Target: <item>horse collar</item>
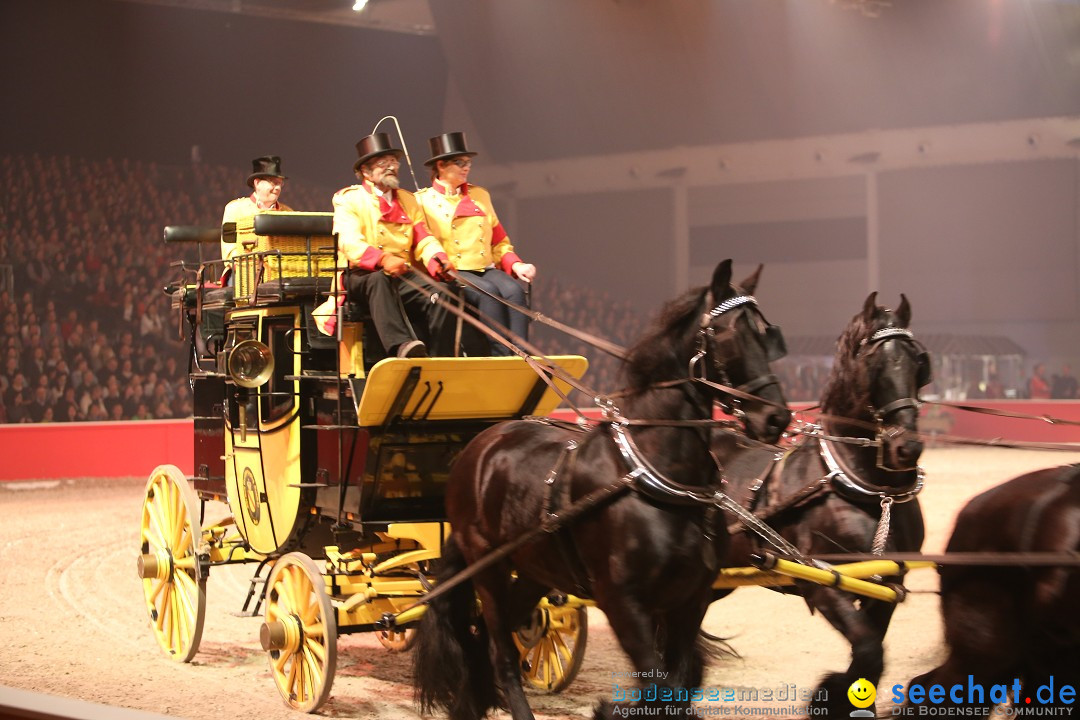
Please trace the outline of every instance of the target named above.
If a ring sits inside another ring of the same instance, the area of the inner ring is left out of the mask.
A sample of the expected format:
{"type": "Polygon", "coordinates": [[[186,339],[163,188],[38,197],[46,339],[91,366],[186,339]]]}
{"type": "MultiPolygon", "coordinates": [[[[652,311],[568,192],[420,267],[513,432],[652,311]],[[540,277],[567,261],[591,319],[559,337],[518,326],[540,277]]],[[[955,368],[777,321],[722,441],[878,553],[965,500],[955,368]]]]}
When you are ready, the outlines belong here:
{"type": "Polygon", "coordinates": [[[846,467],[832,448],[829,440],[824,437],[819,437],[820,454],[828,472],[827,476],[839,493],[855,500],[876,498],[881,499],[890,498],[895,502],[903,503],[914,499],[923,489],[925,473],[921,466],[916,466],[916,477],[909,487],[899,489],[873,484],[861,479],[851,468],[846,467]]]}

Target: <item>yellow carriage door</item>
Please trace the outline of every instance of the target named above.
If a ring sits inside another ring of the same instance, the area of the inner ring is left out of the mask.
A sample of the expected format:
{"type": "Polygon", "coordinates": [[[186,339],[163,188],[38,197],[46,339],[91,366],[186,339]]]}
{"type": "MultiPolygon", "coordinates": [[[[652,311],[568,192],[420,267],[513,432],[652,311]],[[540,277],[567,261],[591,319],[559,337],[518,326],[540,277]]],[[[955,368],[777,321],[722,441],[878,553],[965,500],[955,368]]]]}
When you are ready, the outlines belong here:
{"type": "Polygon", "coordinates": [[[280,550],[292,537],[301,511],[300,440],[296,380],[288,379],[299,374],[299,356],[296,352],[297,333],[293,331],[297,318],[294,310],[289,308],[267,308],[252,312],[258,317],[258,337],[269,349],[274,364],[267,383],[255,388],[245,388],[230,384],[228,389],[231,394],[227,433],[227,453],[231,456],[229,486],[229,499],[236,522],[254,551],[267,554],[280,550]]]}

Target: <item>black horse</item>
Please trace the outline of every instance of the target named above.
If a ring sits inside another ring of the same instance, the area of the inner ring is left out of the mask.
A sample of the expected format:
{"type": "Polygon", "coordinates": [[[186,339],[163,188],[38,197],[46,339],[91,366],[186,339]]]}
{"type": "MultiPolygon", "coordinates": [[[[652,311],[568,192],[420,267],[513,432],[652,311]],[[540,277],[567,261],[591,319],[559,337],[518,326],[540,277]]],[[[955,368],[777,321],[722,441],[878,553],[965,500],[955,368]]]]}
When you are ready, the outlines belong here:
{"type": "MultiPolygon", "coordinates": [[[[939,707],[970,706],[989,708],[1006,698],[990,694],[993,686],[1007,686],[1007,698],[1016,708],[1075,707],[1080,690],[1080,568],[1060,566],[1004,566],[946,565],[940,569],[942,614],[949,655],[943,665],[912,680],[907,691],[917,684],[925,688],[940,684],[946,691],[939,707]],[[1064,699],[1060,691],[1070,685],[1075,693],[1064,699]],[[969,685],[982,687],[982,692],[969,691],[969,685]]],[[[947,553],[1080,553],[1080,464],[1034,471],[1008,481],[972,498],[960,512],[947,547],[947,553]]]]}
{"type": "MultiPolygon", "coordinates": [[[[649,704],[674,706],[673,715],[691,712],[684,690],[700,685],[703,663],[696,637],[728,539],[721,512],[689,498],[697,493],[710,498],[718,488],[718,471],[710,453],[707,425],[717,400],[730,405],[749,436],[775,443],[791,418],[768,361],[783,344],[776,327],[767,325],[752,296],[761,268],[738,287],[731,284],[731,260],[718,264],[710,286],[693,290],[668,305],[651,331],[632,348],[627,361],[628,390],[618,398],[622,417],[652,422],[646,425],[609,422],[584,432],[534,421],[510,421],[487,430],[468,445],[454,465],[446,492],[446,508],[453,530],[444,549],[440,582],[566,510],[567,506],[607,487],[626,487],[557,531],[525,546],[429,604],[417,635],[415,680],[422,710],[446,708],[454,720],[475,720],[494,707],[508,707],[515,720],[533,718],[521,684],[518,653],[510,634],[527,620],[538,601],[553,589],[593,598],[605,614],[635,669],[657,679],[657,698],[649,704]],[[736,395],[718,390],[716,384],[742,389],[736,395]],[[478,595],[483,617],[474,617],[478,595]]],[[[610,714],[613,706],[603,703],[597,715],[610,714]]]]}
{"type": "MultiPolygon", "coordinates": [[[[877,305],[873,292],[839,338],[834,364],[822,394],[820,434],[805,435],[791,452],[772,463],[758,476],[739,470],[728,474],[732,495],[805,555],[920,550],[924,537],[922,513],[915,495],[921,487],[921,472],[917,465],[923,446],[917,434],[917,390],[930,381],[929,357],[909,332],[910,308],[905,296],[895,311],[877,305]],[[829,437],[865,438],[866,446],[836,441],[829,437]]],[[[883,670],[883,639],[894,609],[893,603],[857,598],[824,585],[801,584],[781,590],[801,594],[811,608],[819,611],[852,645],[852,659],[847,671],[825,675],[814,695],[819,714],[847,717],[852,708],[845,692],[860,677],[876,684],[883,670]]],[[[759,540],[757,535],[740,527],[734,533],[724,566],[747,566],[751,552],[777,550],[759,540]]],[[[713,445],[725,453],[733,440],[718,433],[713,445]]]]}

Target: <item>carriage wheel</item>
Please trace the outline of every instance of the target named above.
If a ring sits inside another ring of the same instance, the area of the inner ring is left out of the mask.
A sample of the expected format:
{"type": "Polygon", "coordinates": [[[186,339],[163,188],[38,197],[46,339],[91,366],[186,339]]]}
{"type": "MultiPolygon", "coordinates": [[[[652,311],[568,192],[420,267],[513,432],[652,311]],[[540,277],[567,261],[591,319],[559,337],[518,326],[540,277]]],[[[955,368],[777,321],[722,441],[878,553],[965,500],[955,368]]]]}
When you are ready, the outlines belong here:
{"type": "Polygon", "coordinates": [[[584,657],[587,640],[587,612],[584,606],[571,607],[543,602],[534,611],[529,623],[515,631],[513,636],[520,653],[520,663],[523,677],[531,686],[548,692],[557,693],[569,686],[579,671],[584,657]]]}
{"type": "Polygon", "coordinates": [[[179,468],[164,464],[153,471],[146,486],[141,523],[141,551],[138,561],[138,571],[142,580],[147,609],[158,643],[170,658],[186,663],[196,654],[201,638],[205,615],[205,592],[206,576],[198,552],[201,531],[198,519],[198,501],[193,489],[179,468]]]}
{"type": "Polygon", "coordinates": [[[268,578],[265,605],[265,621],[260,630],[260,641],[267,652],[275,684],[286,703],[292,708],[305,712],[314,712],[328,699],[336,667],[336,615],[326,591],[323,577],[315,561],[301,553],[290,553],[277,560],[268,578]]]}
{"type": "Polygon", "coordinates": [[[381,644],[388,650],[392,652],[400,652],[408,650],[412,647],[416,637],[414,628],[396,628],[379,630],[375,633],[381,644]]]}

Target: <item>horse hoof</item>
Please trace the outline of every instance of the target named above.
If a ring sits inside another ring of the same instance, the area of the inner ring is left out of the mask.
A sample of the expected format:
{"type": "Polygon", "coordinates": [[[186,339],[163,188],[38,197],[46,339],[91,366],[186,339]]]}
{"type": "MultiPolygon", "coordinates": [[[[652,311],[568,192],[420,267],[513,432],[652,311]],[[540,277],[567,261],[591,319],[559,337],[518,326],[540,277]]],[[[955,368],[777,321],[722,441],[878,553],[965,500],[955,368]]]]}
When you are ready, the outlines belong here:
{"type": "Polygon", "coordinates": [[[611,701],[605,700],[601,700],[594,709],[593,716],[594,720],[610,720],[613,716],[613,705],[611,701]]]}

